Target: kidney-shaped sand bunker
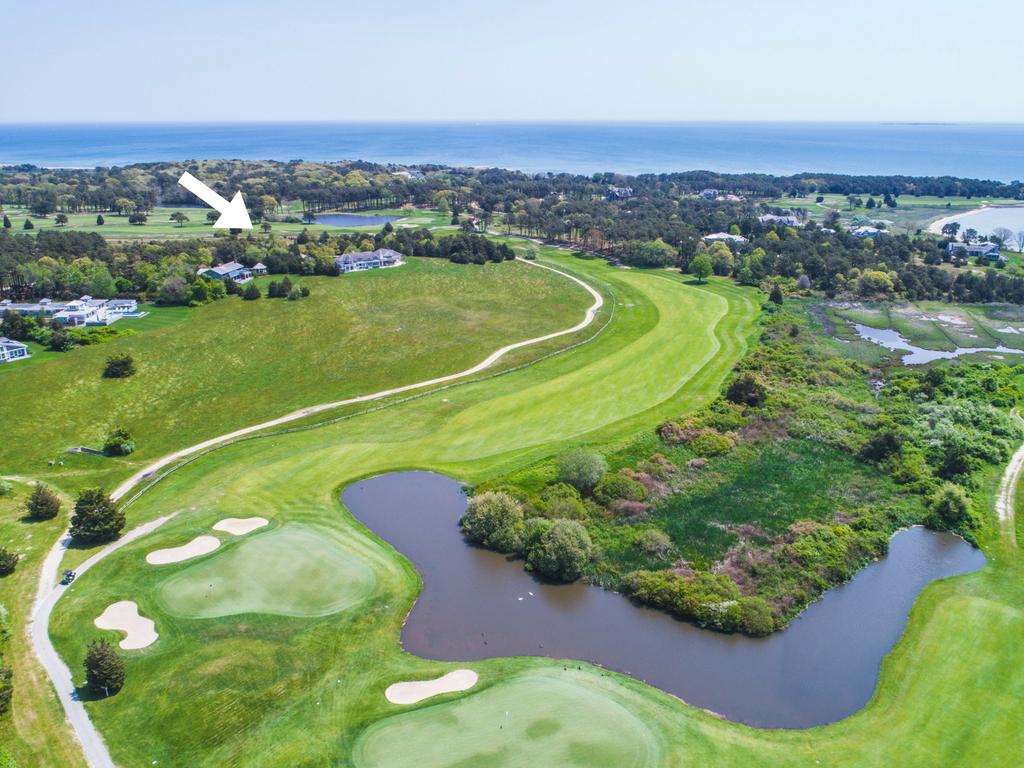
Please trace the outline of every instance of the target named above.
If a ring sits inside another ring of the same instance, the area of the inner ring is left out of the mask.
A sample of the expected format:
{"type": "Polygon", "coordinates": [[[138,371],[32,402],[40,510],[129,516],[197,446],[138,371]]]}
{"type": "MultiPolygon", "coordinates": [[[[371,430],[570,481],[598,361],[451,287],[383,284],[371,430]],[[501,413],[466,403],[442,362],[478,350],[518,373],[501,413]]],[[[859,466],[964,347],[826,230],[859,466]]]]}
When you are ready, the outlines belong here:
{"type": "Polygon", "coordinates": [[[294,524],[289,524],[245,540],[235,546],[222,548],[221,554],[185,568],[163,582],[158,589],[158,600],[169,613],[187,618],[209,618],[246,613],[263,613],[293,616],[318,616],[337,612],[357,603],[372,592],[376,579],[371,568],[332,540],[332,532],[294,524]]]}

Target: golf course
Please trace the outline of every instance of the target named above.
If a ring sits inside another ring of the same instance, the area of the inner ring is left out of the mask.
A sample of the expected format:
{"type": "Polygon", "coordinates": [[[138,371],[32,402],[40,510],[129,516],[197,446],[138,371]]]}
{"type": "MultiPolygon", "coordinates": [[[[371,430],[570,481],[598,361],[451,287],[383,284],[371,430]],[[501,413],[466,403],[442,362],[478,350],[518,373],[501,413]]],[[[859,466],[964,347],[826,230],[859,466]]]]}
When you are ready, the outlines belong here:
{"type": "MultiPolygon", "coordinates": [[[[605,299],[589,327],[512,352],[486,371],[435,388],[317,413],[199,452],[162,476],[128,506],[126,532],[155,520],[161,523],[98,561],[66,591],[53,612],[48,633],[67,667],[80,670],[88,639],[120,640],[125,633],[94,626],[110,605],[132,600],[140,616],[153,621],[159,639],[144,648],[124,652],[128,682],[116,696],[83,703],[117,766],[443,766],[912,765],[959,764],[1014,765],[1019,752],[1021,677],[1024,591],[1017,552],[990,526],[981,537],[990,563],[977,573],[933,583],[917,599],[904,635],[884,662],[877,691],[866,709],[836,724],[803,731],[761,731],[723,720],[631,678],[580,662],[526,656],[451,664],[426,661],[402,651],[399,632],[422,584],[412,565],[353,518],[339,498],[345,486],[367,477],[408,468],[432,470],[471,484],[531,467],[579,444],[613,451],[672,417],[693,411],[713,400],[735,363],[755,342],[760,299],[757,291],[714,278],[703,283],[674,271],[622,269],[544,247],[540,261],[565,275],[513,263],[486,267],[503,279],[488,307],[466,308],[463,326],[416,328],[414,340],[396,331],[334,366],[346,343],[310,364],[297,333],[288,334],[298,347],[277,372],[258,375],[259,348],[231,362],[255,367],[251,391],[218,395],[203,419],[174,419],[175,407],[150,403],[137,454],[98,467],[78,457],[46,479],[66,491],[96,481],[113,485],[174,450],[299,408],[422,381],[465,369],[502,345],[571,327],[583,318],[592,297],[565,276],[581,279],[605,299]],[[407,704],[390,703],[384,692],[395,683],[431,680],[467,667],[479,677],[474,686],[407,704]],[[215,534],[216,548],[155,565],[146,556],[215,534]],[[218,523],[259,516],[269,524],[238,536],[218,523]]],[[[450,301],[482,294],[462,291],[460,267],[413,261],[407,269],[356,276],[370,286],[376,280],[388,311],[440,298],[415,287],[399,302],[403,282],[454,270],[450,301]]],[[[139,360],[161,360],[155,329],[119,339],[107,346],[151,343],[139,360]]],[[[26,472],[73,438],[54,424],[26,472]]],[[[82,400],[75,443],[102,434],[82,400]]],[[[200,375],[183,375],[186,390],[226,363],[213,352],[200,375]]],[[[993,471],[979,494],[991,516],[999,474],[993,471]]],[[[251,327],[276,327],[295,306],[258,307],[279,314],[251,327]]],[[[63,567],[75,567],[97,550],[70,549],[63,567]]],[[[237,303],[201,308],[204,314],[250,311],[237,303]]],[[[20,375],[43,377],[61,361],[25,368],[20,375]]],[[[321,311],[307,331],[323,341],[318,323],[335,323],[321,311]]],[[[177,407],[202,407],[203,398],[180,395],[177,407]]],[[[407,321],[388,316],[388,328],[402,329],[407,321]]],[[[311,280],[315,297],[331,290],[311,280]]],[[[73,352],[84,366],[91,348],[73,352]]],[[[61,713],[49,707],[50,729],[61,713]]]]}

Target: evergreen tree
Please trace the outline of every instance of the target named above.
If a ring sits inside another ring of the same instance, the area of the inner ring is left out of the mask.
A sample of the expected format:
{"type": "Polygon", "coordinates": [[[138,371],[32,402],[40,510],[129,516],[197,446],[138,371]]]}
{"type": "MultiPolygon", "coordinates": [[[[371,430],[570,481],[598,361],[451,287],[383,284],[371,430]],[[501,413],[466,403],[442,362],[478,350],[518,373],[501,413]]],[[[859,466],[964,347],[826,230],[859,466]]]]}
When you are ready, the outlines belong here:
{"type": "Polygon", "coordinates": [[[75,511],[71,519],[70,534],[73,540],[88,544],[105,542],[117,539],[125,524],[125,515],[100,488],[84,489],[76,500],[75,511]]]}
{"type": "Polygon", "coordinates": [[[773,286],[770,295],[770,301],[775,304],[781,306],[783,303],[783,295],[780,286],[777,284],[773,286]]]}
{"type": "Polygon", "coordinates": [[[258,287],[254,283],[250,282],[246,287],[243,294],[243,300],[256,300],[262,297],[258,287]]]}
{"type": "Polygon", "coordinates": [[[111,645],[104,639],[91,642],[88,648],[84,663],[87,687],[96,695],[110,696],[116,694],[123,687],[126,676],[123,661],[111,645]]]}
{"type": "Polygon", "coordinates": [[[136,371],[133,358],[131,355],[125,353],[109,356],[107,359],[103,374],[104,378],[125,378],[133,375],[136,371]]]}
{"type": "Polygon", "coordinates": [[[34,229],[34,225],[31,219],[26,218],[23,225],[23,230],[30,230],[34,229]]]}
{"type": "Polygon", "coordinates": [[[279,290],[279,284],[275,281],[270,281],[267,287],[267,298],[276,298],[280,295],[279,290]]]}
{"type": "Polygon", "coordinates": [[[35,520],[47,520],[55,518],[60,513],[60,499],[54,491],[42,483],[37,483],[32,491],[26,504],[26,511],[29,517],[35,520]]]}
{"type": "Polygon", "coordinates": [[[4,577],[14,573],[20,556],[15,552],[11,552],[5,548],[0,547],[0,577],[4,577]]]}
{"type": "Polygon", "coordinates": [[[102,226],[105,224],[105,220],[103,216],[99,213],[96,218],[96,225],[98,226],[102,226]]]}
{"type": "Polygon", "coordinates": [[[3,229],[12,229],[12,224],[9,216],[5,214],[3,217],[3,229]]]}

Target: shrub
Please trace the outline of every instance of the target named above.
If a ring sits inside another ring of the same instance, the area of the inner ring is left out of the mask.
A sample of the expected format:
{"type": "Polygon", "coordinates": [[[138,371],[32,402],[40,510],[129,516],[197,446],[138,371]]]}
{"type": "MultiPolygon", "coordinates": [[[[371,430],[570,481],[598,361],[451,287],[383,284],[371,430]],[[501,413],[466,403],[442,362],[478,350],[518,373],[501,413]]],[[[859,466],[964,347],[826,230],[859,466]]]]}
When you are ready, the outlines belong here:
{"type": "Polygon", "coordinates": [[[60,512],[60,499],[50,488],[41,483],[37,483],[32,491],[26,504],[26,513],[35,520],[47,520],[55,518],[60,512]]]}
{"type": "Polygon", "coordinates": [[[529,552],[533,547],[537,546],[542,538],[551,528],[555,522],[547,518],[533,517],[525,520],[523,524],[521,540],[522,552],[529,552]]]}
{"type": "Polygon", "coordinates": [[[733,403],[755,407],[762,405],[767,397],[767,389],[763,380],[755,374],[747,372],[739,375],[730,383],[726,393],[727,399],[733,403]]]}
{"type": "Polygon", "coordinates": [[[108,357],[104,368],[103,375],[106,378],[125,378],[131,376],[136,372],[133,357],[128,354],[116,354],[108,357]]]}
{"type": "Polygon", "coordinates": [[[592,542],[586,529],[581,523],[571,520],[557,520],[543,533],[527,553],[527,568],[549,578],[566,582],[574,581],[581,575],[592,554],[592,542]]]}
{"type": "Polygon", "coordinates": [[[607,471],[607,463],[602,455],[582,448],[578,448],[567,452],[560,457],[557,462],[559,480],[573,486],[581,492],[588,492],[600,481],[607,471]]]}
{"type": "Polygon", "coordinates": [[[925,522],[928,527],[938,530],[949,530],[970,531],[976,528],[979,522],[971,507],[970,500],[967,493],[962,487],[952,483],[944,483],[930,498],[928,504],[928,512],[925,522]]]}
{"type": "Polygon", "coordinates": [[[247,283],[247,285],[242,295],[243,299],[251,301],[261,299],[261,294],[259,289],[253,282],[247,283]]]}
{"type": "Polygon", "coordinates": [[[460,520],[460,526],[465,536],[475,543],[504,552],[517,552],[521,550],[523,527],[523,511],[520,503],[507,493],[499,491],[482,493],[470,499],[467,510],[460,520]]]}
{"type": "Polygon", "coordinates": [[[0,496],[4,496],[9,494],[13,492],[13,485],[6,481],[0,479],[0,496]]]}
{"type": "Polygon", "coordinates": [[[578,491],[572,486],[565,483],[555,483],[545,488],[540,495],[541,507],[546,517],[553,519],[557,518],[580,519],[586,516],[586,509],[582,502],[578,491]]]}
{"type": "MultiPolygon", "coordinates": [[[[5,666],[0,666],[0,715],[6,714],[10,709],[13,693],[13,671],[11,667],[5,666]]],[[[0,750],[0,768],[4,768],[4,754],[7,750],[0,750]]],[[[7,765],[14,765],[13,758],[10,758],[8,752],[8,757],[9,761],[7,765]]]]}
{"type": "Polygon", "coordinates": [[[658,559],[664,559],[672,552],[673,546],[671,538],[665,533],[658,529],[649,529],[640,533],[636,540],[639,548],[647,555],[658,559]]]}
{"type": "Polygon", "coordinates": [[[76,541],[88,544],[105,542],[117,539],[125,524],[125,515],[100,488],[84,489],[79,495],[72,518],[69,532],[72,538],[76,541]]]}
{"type": "Polygon", "coordinates": [[[638,481],[620,474],[608,474],[594,489],[594,496],[597,501],[606,506],[618,500],[641,502],[646,500],[648,495],[647,489],[638,481]]]}
{"type": "Polygon", "coordinates": [[[690,442],[690,449],[700,457],[709,457],[721,455],[729,452],[734,447],[735,443],[733,439],[726,435],[710,430],[706,430],[690,442]]]}
{"type": "Polygon", "coordinates": [[[84,662],[87,686],[94,694],[106,696],[114,695],[123,687],[126,676],[123,661],[111,645],[104,639],[91,642],[88,648],[84,662]]]}
{"type": "Polygon", "coordinates": [[[4,577],[14,573],[19,560],[19,555],[0,546],[0,577],[4,577]]]}
{"type": "Polygon", "coordinates": [[[110,456],[125,456],[134,452],[136,446],[132,435],[123,427],[115,427],[109,434],[106,439],[104,446],[104,452],[110,456]]]}
{"type": "Polygon", "coordinates": [[[739,630],[748,635],[757,637],[769,635],[775,630],[775,616],[769,604],[763,598],[755,597],[745,597],[740,600],[739,630]]]}

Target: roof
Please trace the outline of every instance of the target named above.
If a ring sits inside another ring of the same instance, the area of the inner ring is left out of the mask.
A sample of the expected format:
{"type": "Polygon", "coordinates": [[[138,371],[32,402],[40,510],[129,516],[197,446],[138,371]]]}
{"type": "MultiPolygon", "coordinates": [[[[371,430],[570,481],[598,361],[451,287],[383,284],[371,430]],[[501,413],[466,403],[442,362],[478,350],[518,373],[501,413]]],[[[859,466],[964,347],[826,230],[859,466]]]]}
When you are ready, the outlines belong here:
{"type": "Polygon", "coordinates": [[[238,271],[247,269],[245,266],[235,261],[231,261],[208,269],[205,271],[211,271],[220,276],[227,275],[238,271]]]}
{"type": "Polygon", "coordinates": [[[739,235],[736,235],[724,232],[719,232],[704,236],[703,240],[708,241],[730,240],[730,241],[743,243],[748,242],[746,238],[739,235]]]}
{"type": "Polygon", "coordinates": [[[0,337],[0,345],[10,346],[27,347],[24,343],[4,337],[0,337]]]}
{"type": "Polygon", "coordinates": [[[336,256],[335,260],[340,263],[348,263],[373,260],[400,260],[403,258],[402,254],[391,249],[381,248],[374,251],[366,252],[353,252],[336,256]]]}
{"type": "Polygon", "coordinates": [[[261,262],[257,262],[253,267],[253,269],[266,269],[266,266],[261,262]]]}

